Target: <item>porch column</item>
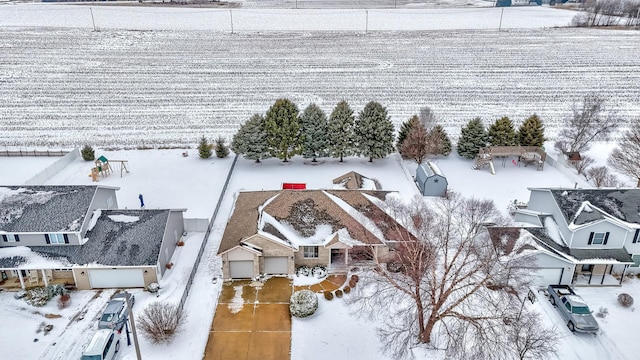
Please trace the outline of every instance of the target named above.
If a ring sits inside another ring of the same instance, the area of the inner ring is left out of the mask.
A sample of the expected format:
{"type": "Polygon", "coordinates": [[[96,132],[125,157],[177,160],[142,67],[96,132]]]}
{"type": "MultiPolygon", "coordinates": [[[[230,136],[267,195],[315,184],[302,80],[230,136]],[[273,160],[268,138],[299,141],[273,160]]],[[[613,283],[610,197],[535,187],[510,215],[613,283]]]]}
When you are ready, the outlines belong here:
{"type": "Polygon", "coordinates": [[[48,283],[48,281],[45,270],[43,269],[41,269],[42,277],[43,277],[44,285],[46,288],[49,284],[48,283]]]}
{"type": "Polygon", "coordinates": [[[344,256],[344,264],[347,265],[348,265],[348,250],[350,249],[346,248],[345,247],[344,256]]]}
{"type": "Polygon", "coordinates": [[[629,265],[625,265],[623,270],[621,278],[619,282],[619,285],[622,285],[623,280],[627,269],[629,265]]]}
{"type": "Polygon", "coordinates": [[[21,287],[23,290],[26,289],[26,288],[23,276],[22,275],[22,271],[18,269],[17,271],[21,286],[21,287]]]}
{"type": "Polygon", "coordinates": [[[601,285],[603,285],[604,281],[607,271],[607,269],[609,265],[607,265],[609,264],[605,265],[605,268],[603,272],[601,281],[601,285]]]}

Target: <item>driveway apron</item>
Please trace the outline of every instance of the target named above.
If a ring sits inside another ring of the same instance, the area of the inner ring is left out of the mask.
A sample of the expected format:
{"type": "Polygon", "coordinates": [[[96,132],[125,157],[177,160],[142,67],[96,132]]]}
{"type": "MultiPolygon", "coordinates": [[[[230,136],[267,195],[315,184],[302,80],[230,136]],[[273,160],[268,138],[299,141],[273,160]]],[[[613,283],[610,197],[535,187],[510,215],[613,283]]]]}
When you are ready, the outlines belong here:
{"type": "Polygon", "coordinates": [[[293,289],[292,283],[290,279],[279,277],[269,278],[266,282],[253,282],[248,280],[227,282],[223,285],[204,356],[205,360],[285,360],[290,359],[291,332],[291,320],[289,312],[289,302],[293,289]]]}

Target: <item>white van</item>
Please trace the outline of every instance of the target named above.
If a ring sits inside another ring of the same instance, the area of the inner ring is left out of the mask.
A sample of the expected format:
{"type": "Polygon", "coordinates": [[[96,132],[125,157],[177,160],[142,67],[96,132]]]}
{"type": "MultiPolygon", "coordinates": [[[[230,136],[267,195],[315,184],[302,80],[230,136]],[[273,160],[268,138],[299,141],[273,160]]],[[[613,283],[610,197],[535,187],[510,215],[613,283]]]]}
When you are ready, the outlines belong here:
{"type": "Polygon", "coordinates": [[[82,354],[81,360],[110,360],[114,358],[120,347],[120,334],[116,331],[109,329],[99,329],[94,335],[91,341],[84,350],[82,354]]]}

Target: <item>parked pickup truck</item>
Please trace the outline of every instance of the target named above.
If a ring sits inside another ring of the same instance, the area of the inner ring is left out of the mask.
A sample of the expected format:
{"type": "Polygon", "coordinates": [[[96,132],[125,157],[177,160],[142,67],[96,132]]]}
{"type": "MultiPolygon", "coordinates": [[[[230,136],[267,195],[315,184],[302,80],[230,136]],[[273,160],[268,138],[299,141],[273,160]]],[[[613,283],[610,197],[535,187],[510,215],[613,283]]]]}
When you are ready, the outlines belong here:
{"type": "Polygon", "coordinates": [[[568,285],[549,285],[547,291],[548,291],[551,303],[555,306],[567,322],[568,328],[573,332],[596,333],[599,328],[598,323],[592,315],[590,310],[582,298],[575,293],[568,285]]]}

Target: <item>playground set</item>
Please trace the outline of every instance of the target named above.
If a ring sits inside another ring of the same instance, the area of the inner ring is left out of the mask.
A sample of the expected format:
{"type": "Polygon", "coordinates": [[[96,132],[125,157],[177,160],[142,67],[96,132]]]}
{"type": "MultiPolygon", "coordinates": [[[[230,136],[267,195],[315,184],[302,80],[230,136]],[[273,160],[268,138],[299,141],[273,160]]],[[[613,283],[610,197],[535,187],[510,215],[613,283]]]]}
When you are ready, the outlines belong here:
{"type": "Polygon", "coordinates": [[[111,167],[111,163],[120,163],[120,172],[122,177],[124,172],[129,173],[128,164],[128,160],[108,160],[105,156],[101,156],[95,160],[95,167],[91,168],[91,172],[89,175],[94,183],[99,181],[99,176],[106,177],[110,175],[113,171],[113,168],[111,167]]]}
{"type": "Polygon", "coordinates": [[[495,169],[493,161],[494,158],[500,158],[502,161],[502,167],[505,167],[507,158],[513,156],[518,156],[518,160],[512,160],[514,165],[520,166],[520,163],[524,163],[525,167],[530,164],[535,164],[538,171],[542,171],[544,167],[544,163],[546,159],[546,153],[541,147],[533,146],[492,146],[481,149],[476,157],[474,165],[472,169],[476,170],[482,168],[487,165],[489,165],[491,173],[495,176],[495,169]]]}

